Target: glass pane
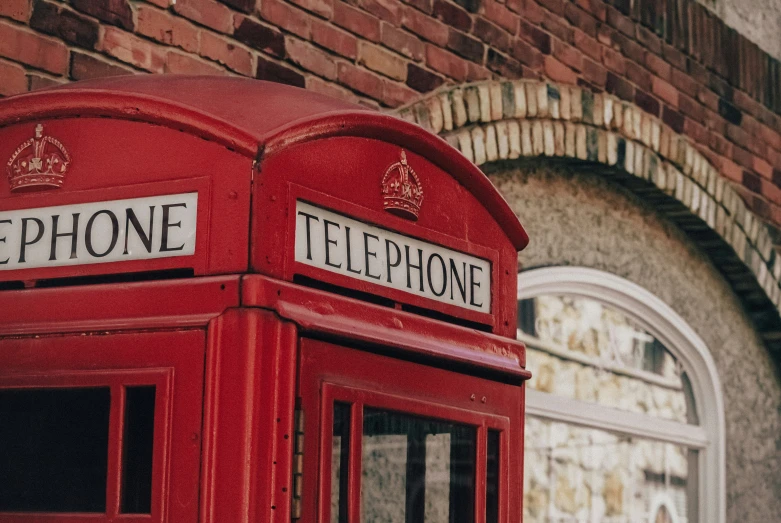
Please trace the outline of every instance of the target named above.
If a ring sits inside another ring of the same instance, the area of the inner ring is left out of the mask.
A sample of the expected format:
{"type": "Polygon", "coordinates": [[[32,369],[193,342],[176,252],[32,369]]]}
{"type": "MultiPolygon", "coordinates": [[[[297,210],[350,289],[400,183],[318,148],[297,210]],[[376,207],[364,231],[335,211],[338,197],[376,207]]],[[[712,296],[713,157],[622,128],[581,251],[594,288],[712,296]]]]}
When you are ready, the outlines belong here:
{"type": "Polygon", "coordinates": [[[580,427],[528,417],[526,425],[524,488],[524,523],[577,522],[607,521],[612,522],[642,522],[671,521],[683,523],[696,521],[696,505],[697,453],[683,446],[630,437],[599,430],[580,427]]]}
{"type": "Polygon", "coordinates": [[[361,501],[362,522],[467,523],[474,521],[476,428],[376,409],[366,408],[364,412],[361,501]]]}
{"type": "Polygon", "coordinates": [[[121,499],[121,513],[130,513],[147,514],[151,512],[154,423],[155,401],[156,391],[154,386],[126,387],[125,416],[123,447],[123,457],[121,499]]]}
{"type": "Polygon", "coordinates": [[[0,511],[75,512],[105,512],[106,500],[110,389],[104,387],[83,389],[24,389],[0,390],[0,511]]]}
{"type": "Polygon", "coordinates": [[[486,488],[486,523],[498,523],[499,501],[499,454],[500,432],[495,430],[489,430],[487,436],[487,470],[486,479],[487,483],[486,488]]]}
{"type": "Polygon", "coordinates": [[[537,297],[519,302],[519,335],[527,344],[527,366],[534,371],[529,386],[534,389],[570,398],[683,423],[697,419],[688,412],[696,408],[685,392],[685,377],[678,361],[656,338],[641,327],[638,322],[620,311],[593,299],[575,296],[542,295],[537,297]]]}
{"type": "Polygon", "coordinates": [[[350,413],[351,405],[343,403],[335,403],[334,408],[331,467],[331,503],[330,518],[333,523],[347,523],[347,510],[348,492],[347,487],[349,455],[350,413]]]}

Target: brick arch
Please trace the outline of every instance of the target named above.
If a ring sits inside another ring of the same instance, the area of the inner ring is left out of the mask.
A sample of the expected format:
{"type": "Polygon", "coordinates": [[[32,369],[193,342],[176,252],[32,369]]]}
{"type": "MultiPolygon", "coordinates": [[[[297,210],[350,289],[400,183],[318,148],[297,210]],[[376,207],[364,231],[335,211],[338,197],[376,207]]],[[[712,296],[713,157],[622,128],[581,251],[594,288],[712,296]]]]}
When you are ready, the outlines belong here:
{"type": "Polygon", "coordinates": [[[492,81],[443,88],[395,111],[396,115],[440,135],[477,165],[529,157],[540,157],[589,165],[589,171],[608,175],[631,189],[676,223],[707,252],[737,293],[777,361],[781,358],[781,260],[774,250],[769,229],[749,210],[740,196],[688,139],[635,105],[608,94],[549,82],[548,81],[492,81]]]}

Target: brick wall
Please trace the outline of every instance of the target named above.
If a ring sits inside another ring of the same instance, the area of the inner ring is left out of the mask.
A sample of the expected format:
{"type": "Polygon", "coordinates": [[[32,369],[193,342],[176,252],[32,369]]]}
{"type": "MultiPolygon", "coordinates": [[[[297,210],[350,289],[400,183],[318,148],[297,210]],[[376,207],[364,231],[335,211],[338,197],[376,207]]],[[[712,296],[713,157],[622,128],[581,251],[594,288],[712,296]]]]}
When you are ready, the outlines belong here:
{"type": "Polygon", "coordinates": [[[0,0],[0,95],[5,96],[73,80],[140,72],[167,73],[235,74],[283,82],[375,107],[398,107],[440,86],[493,78],[544,78],[610,93],[634,103],[688,137],[737,188],[755,214],[778,226],[781,220],[781,65],[694,0],[287,0],[67,0],[0,0]]]}

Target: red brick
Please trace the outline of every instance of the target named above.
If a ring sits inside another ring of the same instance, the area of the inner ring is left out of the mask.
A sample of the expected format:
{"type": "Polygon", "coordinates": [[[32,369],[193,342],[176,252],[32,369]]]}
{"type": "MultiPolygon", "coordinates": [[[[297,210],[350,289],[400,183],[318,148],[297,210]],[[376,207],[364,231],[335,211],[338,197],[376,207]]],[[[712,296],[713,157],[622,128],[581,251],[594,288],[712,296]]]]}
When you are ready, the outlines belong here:
{"type": "Polygon", "coordinates": [[[28,82],[25,70],[22,66],[4,60],[0,60],[0,96],[10,96],[28,91],[28,82]]]}
{"type": "Polygon", "coordinates": [[[404,8],[403,4],[398,0],[346,0],[350,3],[373,15],[381,20],[392,24],[398,27],[401,23],[401,19],[404,8]]]}
{"type": "Polygon", "coordinates": [[[672,75],[672,66],[661,58],[651,53],[647,53],[645,57],[645,65],[650,71],[665,81],[670,82],[672,75]]]}
{"type": "Polygon", "coordinates": [[[703,88],[698,90],[696,98],[704,105],[713,111],[718,112],[719,101],[719,97],[713,92],[706,88],[703,88]]]}
{"type": "Polygon", "coordinates": [[[124,62],[144,70],[157,73],[162,73],[165,67],[166,59],[164,49],[148,41],[114,27],[109,26],[104,29],[102,38],[98,45],[98,49],[124,62]]]}
{"type": "Polygon", "coordinates": [[[391,80],[384,80],[384,94],[382,100],[388,107],[398,107],[411,102],[420,97],[419,93],[409,88],[405,84],[400,84],[391,80]]]}
{"type": "Polygon", "coordinates": [[[652,91],[652,75],[644,68],[636,63],[631,61],[627,61],[627,78],[641,89],[647,91],[652,91]]]}
{"type": "Polygon", "coordinates": [[[672,85],[658,77],[653,77],[652,82],[652,92],[657,96],[673,107],[677,109],[679,100],[679,91],[672,85]]]}
{"type": "Polygon", "coordinates": [[[424,39],[443,47],[447,44],[449,35],[449,30],[447,26],[441,22],[430,17],[412,8],[406,8],[402,16],[402,26],[412,32],[424,39]]]}
{"type": "Polygon", "coordinates": [[[732,144],[723,137],[720,133],[710,132],[708,143],[708,145],[713,151],[722,156],[731,157],[732,153],[732,144]]]}
{"type": "Polygon", "coordinates": [[[664,44],[662,46],[662,55],[664,59],[674,67],[682,71],[687,71],[687,63],[686,56],[671,46],[664,44]]]}
{"type": "Polygon", "coordinates": [[[613,36],[617,32],[608,26],[603,24],[598,27],[596,38],[602,44],[606,46],[612,47],[614,45],[613,40],[613,36]]]}
{"type": "Polygon", "coordinates": [[[467,81],[473,82],[476,81],[488,80],[492,78],[492,74],[490,70],[483,66],[472,62],[467,62],[467,81]]]}
{"type": "Polygon", "coordinates": [[[286,3],[281,0],[262,0],[260,13],[263,18],[273,24],[305,39],[309,39],[311,34],[311,17],[301,10],[286,3]]]}
{"type": "Polygon", "coordinates": [[[768,162],[761,158],[755,156],[753,165],[753,169],[762,176],[767,179],[771,179],[773,174],[773,168],[768,162]]]}
{"type": "Polygon", "coordinates": [[[569,2],[565,6],[565,16],[572,25],[585,33],[592,38],[595,38],[597,33],[597,21],[591,15],[573,3],[569,2]]]}
{"type": "Polygon", "coordinates": [[[527,23],[522,19],[519,33],[522,38],[538,49],[544,54],[550,54],[552,45],[551,44],[551,38],[549,34],[535,26],[527,23]]]}
{"type": "Polygon", "coordinates": [[[357,57],[357,38],[353,35],[334,26],[327,22],[316,20],[312,20],[312,41],[321,46],[347,58],[354,59],[357,57]]]}
{"type": "Polygon", "coordinates": [[[578,77],[577,73],[552,56],[545,56],[545,70],[547,77],[555,81],[562,82],[562,83],[575,85],[577,83],[578,77]]]}
{"type": "Polygon", "coordinates": [[[458,81],[465,81],[468,77],[469,69],[468,62],[450,52],[444,50],[436,46],[430,44],[426,46],[426,60],[428,67],[458,81]]]}
{"type": "Polygon", "coordinates": [[[421,40],[405,31],[383,22],[381,26],[381,40],[383,45],[407,57],[417,61],[422,61],[425,57],[425,45],[421,40]]]}
{"type": "Polygon", "coordinates": [[[587,58],[584,58],[583,63],[583,78],[592,85],[604,90],[607,80],[607,70],[602,65],[587,58]]]}
{"type": "Polygon", "coordinates": [[[609,48],[603,48],[602,62],[608,70],[622,76],[626,75],[626,59],[621,54],[614,50],[609,48]]]}
{"type": "Polygon", "coordinates": [[[171,0],[146,0],[147,3],[151,4],[164,9],[168,9],[171,5],[171,0]]]}
{"type": "Polygon", "coordinates": [[[337,2],[334,7],[334,15],[333,22],[337,25],[369,40],[376,42],[380,40],[380,21],[375,17],[342,2],[337,2]]]}
{"type": "Polygon", "coordinates": [[[204,57],[217,62],[240,74],[247,76],[253,76],[253,64],[252,53],[248,50],[223,36],[212,33],[208,31],[202,31],[201,37],[199,54],[204,57]]]}
{"type": "Polygon", "coordinates": [[[257,56],[257,67],[256,78],[269,81],[291,85],[302,88],[306,86],[306,78],[299,72],[294,69],[276,61],[267,59],[262,56],[257,56]]]}
{"type": "Polygon", "coordinates": [[[696,143],[706,145],[709,143],[709,133],[704,126],[690,118],[685,118],[684,127],[684,132],[687,137],[695,141],[696,143]]]}
{"type": "MultiPolygon", "coordinates": [[[[251,13],[256,6],[258,0],[219,0],[224,4],[232,8],[240,11],[244,13],[251,13]]],[[[154,0],[153,3],[157,3],[158,6],[161,3],[170,3],[171,0],[154,0]]],[[[162,7],[167,7],[167,5],[163,5],[162,7]]]]}
{"type": "Polygon", "coordinates": [[[360,42],[359,51],[358,64],[395,80],[402,82],[406,80],[407,68],[406,61],[397,55],[378,46],[367,42],[360,42]]]}
{"type": "MultiPolygon", "coordinates": [[[[431,14],[433,9],[433,0],[403,0],[403,2],[427,14],[431,14]]],[[[479,0],[456,0],[456,3],[460,5],[468,10],[475,4],[479,7],[479,0]]]]}
{"type": "Polygon", "coordinates": [[[748,133],[739,127],[731,124],[727,124],[725,136],[734,143],[744,148],[748,148],[750,142],[752,138],[748,133]]]}
{"type": "Polygon", "coordinates": [[[660,105],[659,101],[648,93],[640,89],[637,89],[635,95],[635,104],[643,110],[657,117],[659,116],[660,110],[660,105]]]}
{"type": "Polygon", "coordinates": [[[303,69],[310,71],[329,80],[336,80],[337,76],[336,65],[332,56],[308,43],[292,37],[288,37],[286,44],[289,60],[303,69]]]}
{"type": "Polygon", "coordinates": [[[242,43],[252,48],[272,55],[279,58],[284,58],[285,54],[285,39],[283,33],[273,26],[266,25],[251,18],[239,15],[237,15],[234,20],[235,29],[234,30],[233,38],[242,43]]]}
{"type": "Polygon", "coordinates": [[[120,27],[128,31],[134,31],[133,16],[133,11],[128,0],[71,0],[72,7],[79,11],[86,13],[97,18],[103,22],[120,27]]]}
{"type": "Polygon", "coordinates": [[[354,103],[357,103],[358,97],[353,93],[347,89],[334,83],[322,79],[316,76],[310,76],[306,78],[306,89],[313,92],[354,103]]]}
{"type": "Polygon", "coordinates": [[[675,86],[679,90],[689,96],[696,97],[701,87],[685,73],[677,69],[673,68],[671,78],[671,84],[675,86]]]}
{"type": "Polygon", "coordinates": [[[66,74],[68,67],[68,50],[64,44],[58,40],[40,35],[27,28],[15,24],[0,20],[0,56],[40,69],[59,75],[66,74]]]}
{"type": "Polygon", "coordinates": [[[634,101],[635,97],[635,89],[633,85],[623,78],[611,72],[608,72],[605,86],[605,90],[609,93],[614,94],[620,98],[627,101],[634,101]]]}
{"type": "Polygon", "coordinates": [[[99,39],[99,22],[93,19],[78,13],[64,6],[45,1],[38,1],[35,5],[30,21],[30,27],[38,31],[55,36],[67,42],[83,48],[92,49],[99,39]]]}
{"type": "Polygon", "coordinates": [[[544,64],[544,55],[536,48],[527,43],[521,39],[517,39],[511,51],[512,56],[521,62],[532,68],[541,68],[544,64]]]}
{"type": "Polygon", "coordinates": [[[516,14],[512,12],[505,6],[493,0],[483,0],[483,15],[489,20],[502,28],[512,35],[517,34],[518,30],[520,17],[516,14]]]}
{"type": "Polygon", "coordinates": [[[724,158],[721,162],[720,170],[720,174],[729,180],[734,182],[741,183],[743,170],[740,166],[728,159],[724,158]]]}
{"type": "Polygon", "coordinates": [[[621,14],[619,11],[612,7],[608,6],[607,9],[607,24],[628,36],[633,37],[635,30],[635,23],[629,18],[621,14]]]}
{"type": "Polygon", "coordinates": [[[0,2],[0,16],[10,18],[22,22],[26,22],[30,17],[31,9],[30,0],[4,0],[0,2]]]}
{"type": "Polygon", "coordinates": [[[42,74],[27,73],[29,88],[30,91],[62,85],[66,81],[62,79],[58,80],[42,74]]]}
{"type": "Polygon", "coordinates": [[[506,4],[509,9],[521,15],[521,18],[527,22],[533,24],[537,24],[541,23],[543,15],[543,9],[537,4],[535,0],[506,0],[506,4]]]}
{"type": "Polygon", "coordinates": [[[472,37],[451,28],[449,31],[449,37],[447,45],[448,49],[465,58],[474,62],[482,63],[485,55],[485,45],[478,40],[472,37]]]}
{"type": "Polygon", "coordinates": [[[577,72],[582,71],[583,54],[578,49],[555,39],[553,47],[553,55],[557,60],[577,72]]]}
{"type": "Polygon", "coordinates": [[[444,78],[421,67],[413,63],[408,63],[407,81],[406,82],[409,87],[419,92],[428,92],[440,86],[445,82],[444,78]]]}
{"type": "Polygon", "coordinates": [[[574,46],[588,56],[594,60],[601,61],[602,53],[602,45],[594,38],[579,30],[575,30],[574,35],[574,46]]]}
{"type": "Polygon", "coordinates": [[[217,65],[203,60],[192,55],[183,53],[178,51],[170,50],[167,55],[166,60],[165,72],[173,74],[221,75],[225,75],[226,71],[217,65]]]}
{"type": "MultiPolygon", "coordinates": [[[[306,10],[317,14],[325,18],[331,18],[333,14],[333,0],[288,0],[292,3],[306,10]]],[[[261,0],[261,11],[262,9],[263,0],[261,0]]],[[[369,1],[377,1],[375,0],[366,0],[369,1]]]]}
{"type": "Polygon", "coordinates": [[[574,29],[560,17],[547,11],[543,11],[543,19],[540,24],[542,28],[551,34],[566,42],[571,44],[574,40],[574,29]]]}
{"type": "Polygon", "coordinates": [[[678,106],[680,111],[687,116],[700,123],[704,123],[706,111],[704,107],[695,100],[685,95],[679,95],[679,104],[678,106]]]}
{"type": "Polygon", "coordinates": [[[510,34],[496,25],[479,17],[475,22],[473,34],[480,39],[490,45],[500,50],[505,51],[509,50],[511,46],[511,41],[510,34]]]}
{"type": "Polygon", "coordinates": [[[84,53],[74,50],[72,54],[70,73],[70,77],[74,80],[83,80],[130,74],[135,72],[131,69],[120,65],[103,58],[84,53]]]}
{"type": "Polygon", "coordinates": [[[536,0],[538,4],[539,4],[551,12],[561,16],[564,14],[564,0],[536,0]]]}
{"type": "Polygon", "coordinates": [[[338,63],[338,82],[358,92],[377,100],[382,99],[384,92],[384,87],[383,80],[379,75],[345,62],[338,63]]]}
{"type": "Polygon", "coordinates": [[[779,151],[781,151],[781,135],[764,124],[760,124],[759,132],[762,139],[764,139],[770,146],[779,151]]]}
{"type": "Polygon", "coordinates": [[[650,53],[661,55],[662,51],[661,47],[662,43],[658,36],[646,28],[641,25],[636,25],[636,36],[638,43],[650,53]]]}
{"type": "Polygon", "coordinates": [[[615,32],[612,37],[614,44],[618,46],[625,57],[639,64],[645,63],[645,58],[646,52],[644,48],[623,34],[615,32]]]}
{"type": "Polygon", "coordinates": [[[144,5],[139,5],[138,12],[137,33],[146,36],[164,44],[179,47],[190,52],[197,52],[199,43],[199,30],[183,18],[174,16],[168,12],[144,5]]]}
{"type": "Polygon", "coordinates": [[[589,13],[593,16],[598,20],[605,22],[607,16],[606,11],[606,7],[605,3],[601,0],[575,0],[575,3],[580,7],[589,13]]]}
{"type": "Polygon", "coordinates": [[[472,19],[467,11],[453,3],[446,0],[435,0],[433,6],[433,16],[448,25],[462,31],[469,31],[472,26],[472,19]]]}
{"type": "Polygon", "coordinates": [[[231,33],[233,29],[233,13],[229,8],[215,0],[177,0],[173,5],[174,11],[182,16],[200,24],[222,33],[231,33]]]}
{"type": "Polygon", "coordinates": [[[749,169],[753,168],[754,159],[754,155],[750,152],[740,147],[736,146],[733,149],[733,154],[732,158],[737,164],[749,169]]]}

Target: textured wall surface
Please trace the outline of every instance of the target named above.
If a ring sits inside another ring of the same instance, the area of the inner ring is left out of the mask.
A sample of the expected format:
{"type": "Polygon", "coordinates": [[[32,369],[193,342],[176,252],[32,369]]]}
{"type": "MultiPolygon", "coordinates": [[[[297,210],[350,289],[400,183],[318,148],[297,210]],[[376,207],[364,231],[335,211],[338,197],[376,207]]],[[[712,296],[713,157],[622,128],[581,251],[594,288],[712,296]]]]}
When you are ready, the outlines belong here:
{"type": "Polygon", "coordinates": [[[781,59],[781,10],[781,4],[776,0],[697,0],[702,4],[709,8],[721,18],[729,26],[733,28],[753,42],[766,52],[777,59],[781,59]]]}
{"type": "Polygon", "coordinates": [[[642,286],[671,306],[700,336],[712,352],[721,379],[725,402],[726,418],[727,500],[728,522],[781,522],[781,477],[778,472],[781,461],[781,380],[729,286],[702,254],[677,228],[665,221],[632,194],[597,177],[533,165],[520,169],[492,174],[491,178],[513,207],[529,233],[532,242],[519,258],[524,269],[554,265],[585,266],[617,274],[642,286]]]}

